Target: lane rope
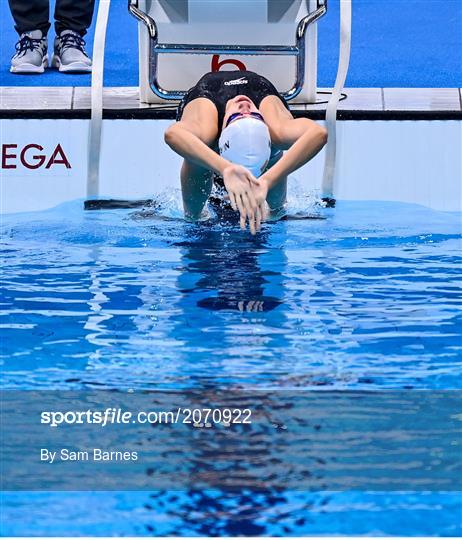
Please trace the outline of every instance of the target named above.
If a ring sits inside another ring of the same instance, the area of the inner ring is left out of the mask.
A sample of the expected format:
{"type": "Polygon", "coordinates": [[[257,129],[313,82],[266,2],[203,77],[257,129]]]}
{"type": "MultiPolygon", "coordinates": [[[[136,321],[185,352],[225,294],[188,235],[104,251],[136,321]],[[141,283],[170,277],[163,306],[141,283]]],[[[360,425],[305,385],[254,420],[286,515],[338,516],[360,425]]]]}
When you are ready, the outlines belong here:
{"type": "Polygon", "coordinates": [[[93,49],[93,60],[91,86],[91,118],[89,128],[88,157],[87,182],[87,198],[94,198],[99,196],[99,176],[102,134],[103,91],[104,81],[104,64],[106,33],[108,21],[110,5],[111,0],[100,0],[98,10],[93,49]]]}
{"type": "Polygon", "coordinates": [[[337,148],[337,108],[341,97],[347,74],[350,60],[351,44],[351,21],[352,17],[351,0],[340,0],[340,45],[338,69],[335,84],[326,111],[326,125],[328,132],[328,140],[325,155],[324,169],[322,183],[322,197],[334,198],[335,194],[335,179],[337,148]]]}

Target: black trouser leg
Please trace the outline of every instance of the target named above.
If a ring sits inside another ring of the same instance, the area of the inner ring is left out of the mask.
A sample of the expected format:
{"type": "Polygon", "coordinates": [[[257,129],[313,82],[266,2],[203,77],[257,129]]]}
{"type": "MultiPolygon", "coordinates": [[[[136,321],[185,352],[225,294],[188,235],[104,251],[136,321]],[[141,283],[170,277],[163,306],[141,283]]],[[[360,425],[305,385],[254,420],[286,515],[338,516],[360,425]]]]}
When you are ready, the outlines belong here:
{"type": "Polygon", "coordinates": [[[40,29],[45,36],[50,28],[49,17],[49,0],[9,0],[9,4],[12,15],[15,21],[15,28],[19,35],[20,34],[33,30],[40,29]]]}
{"type": "Polygon", "coordinates": [[[62,31],[66,29],[74,30],[83,36],[91,24],[95,5],[95,0],[56,0],[55,17],[55,28],[57,36],[62,31]]]}

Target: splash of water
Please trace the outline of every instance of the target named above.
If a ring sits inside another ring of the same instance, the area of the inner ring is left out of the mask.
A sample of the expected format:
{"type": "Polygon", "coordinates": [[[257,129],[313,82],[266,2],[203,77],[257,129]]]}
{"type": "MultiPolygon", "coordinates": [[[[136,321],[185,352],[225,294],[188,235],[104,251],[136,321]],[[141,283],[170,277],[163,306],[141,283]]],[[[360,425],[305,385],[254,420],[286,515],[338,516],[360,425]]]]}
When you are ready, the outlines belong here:
{"type": "MultiPolygon", "coordinates": [[[[320,197],[319,190],[312,189],[308,191],[303,185],[303,183],[296,178],[289,178],[289,186],[286,204],[281,215],[275,216],[272,219],[279,219],[282,215],[295,216],[311,214],[315,214],[326,205],[320,197]]],[[[169,219],[184,219],[184,215],[181,192],[181,188],[173,189],[168,188],[160,192],[156,195],[155,215],[169,219]]],[[[205,221],[216,218],[216,214],[210,206],[206,205],[202,215],[200,221],[205,221]]],[[[225,200],[227,198],[226,191],[221,187],[214,185],[212,191],[211,195],[216,198],[221,198],[225,200]]]]}

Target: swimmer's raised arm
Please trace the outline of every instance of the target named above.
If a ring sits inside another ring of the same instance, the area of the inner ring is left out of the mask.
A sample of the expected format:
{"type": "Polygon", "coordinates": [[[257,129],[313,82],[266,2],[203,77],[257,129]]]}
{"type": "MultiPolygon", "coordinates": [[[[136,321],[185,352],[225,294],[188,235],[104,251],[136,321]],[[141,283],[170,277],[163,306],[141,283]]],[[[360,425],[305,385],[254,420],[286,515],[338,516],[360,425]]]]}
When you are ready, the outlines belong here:
{"type": "Polygon", "coordinates": [[[194,126],[189,123],[179,121],[175,123],[166,130],[164,137],[166,143],[177,153],[185,159],[222,176],[224,171],[231,163],[225,159],[213,150],[199,137],[200,133],[195,133],[201,129],[199,125],[196,131],[194,126]]]}
{"type": "Polygon", "coordinates": [[[258,180],[267,182],[268,190],[273,189],[281,179],[283,179],[313,158],[323,147],[327,141],[327,130],[310,119],[304,118],[295,119],[289,118],[281,122],[277,128],[276,134],[272,134],[272,139],[275,145],[282,149],[288,149],[281,158],[269,169],[258,180]]]}
{"type": "MultiPolygon", "coordinates": [[[[211,149],[208,145],[214,143],[214,137],[207,137],[207,131],[203,125],[192,122],[179,122],[174,124],[167,129],[164,136],[166,143],[177,153],[185,159],[185,163],[192,163],[199,167],[198,178],[199,183],[203,183],[203,173],[200,169],[213,171],[223,177],[224,184],[229,196],[231,204],[234,210],[239,211],[241,228],[245,228],[247,219],[253,235],[260,226],[261,218],[261,205],[257,205],[250,182],[257,180],[252,173],[244,167],[230,162],[211,149]]],[[[198,200],[196,186],[197,182],[196,175],[191,174],[191,167],[187,166],[188,172],[182,176],[182,185],[183,201],[186,215],[194,219],[199,217],[205,201],[198,200]]]]}

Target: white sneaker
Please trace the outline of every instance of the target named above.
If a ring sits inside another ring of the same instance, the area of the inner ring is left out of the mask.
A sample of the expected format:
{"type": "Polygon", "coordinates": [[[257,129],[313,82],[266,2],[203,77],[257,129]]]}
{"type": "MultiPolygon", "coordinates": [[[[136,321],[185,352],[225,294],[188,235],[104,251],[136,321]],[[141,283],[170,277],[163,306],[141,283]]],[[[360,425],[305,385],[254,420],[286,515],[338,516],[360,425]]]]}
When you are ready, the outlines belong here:
{"type": "Polygon", "coordinates": [[[43,35],[41,30],[34,30],[23,33],[16,45],[16,54],[12,57],[10,71],[11,73],[20,74],[38,74],[43,73],[48,64],[48,59],[47,52],[48,46],[47,37],[43,35]]]}
{"type": "Polygon", "coordinates": [[[91,72],[92,66],[92,61],[88,56],[84,48],[85,42],[81,36],[76,32],[72,30],[64,30],[55,38],[54,47],[54,53],[52,59],[52,66],[56,68],[61,72],[82,72],[84,73],[91,72]]]}

